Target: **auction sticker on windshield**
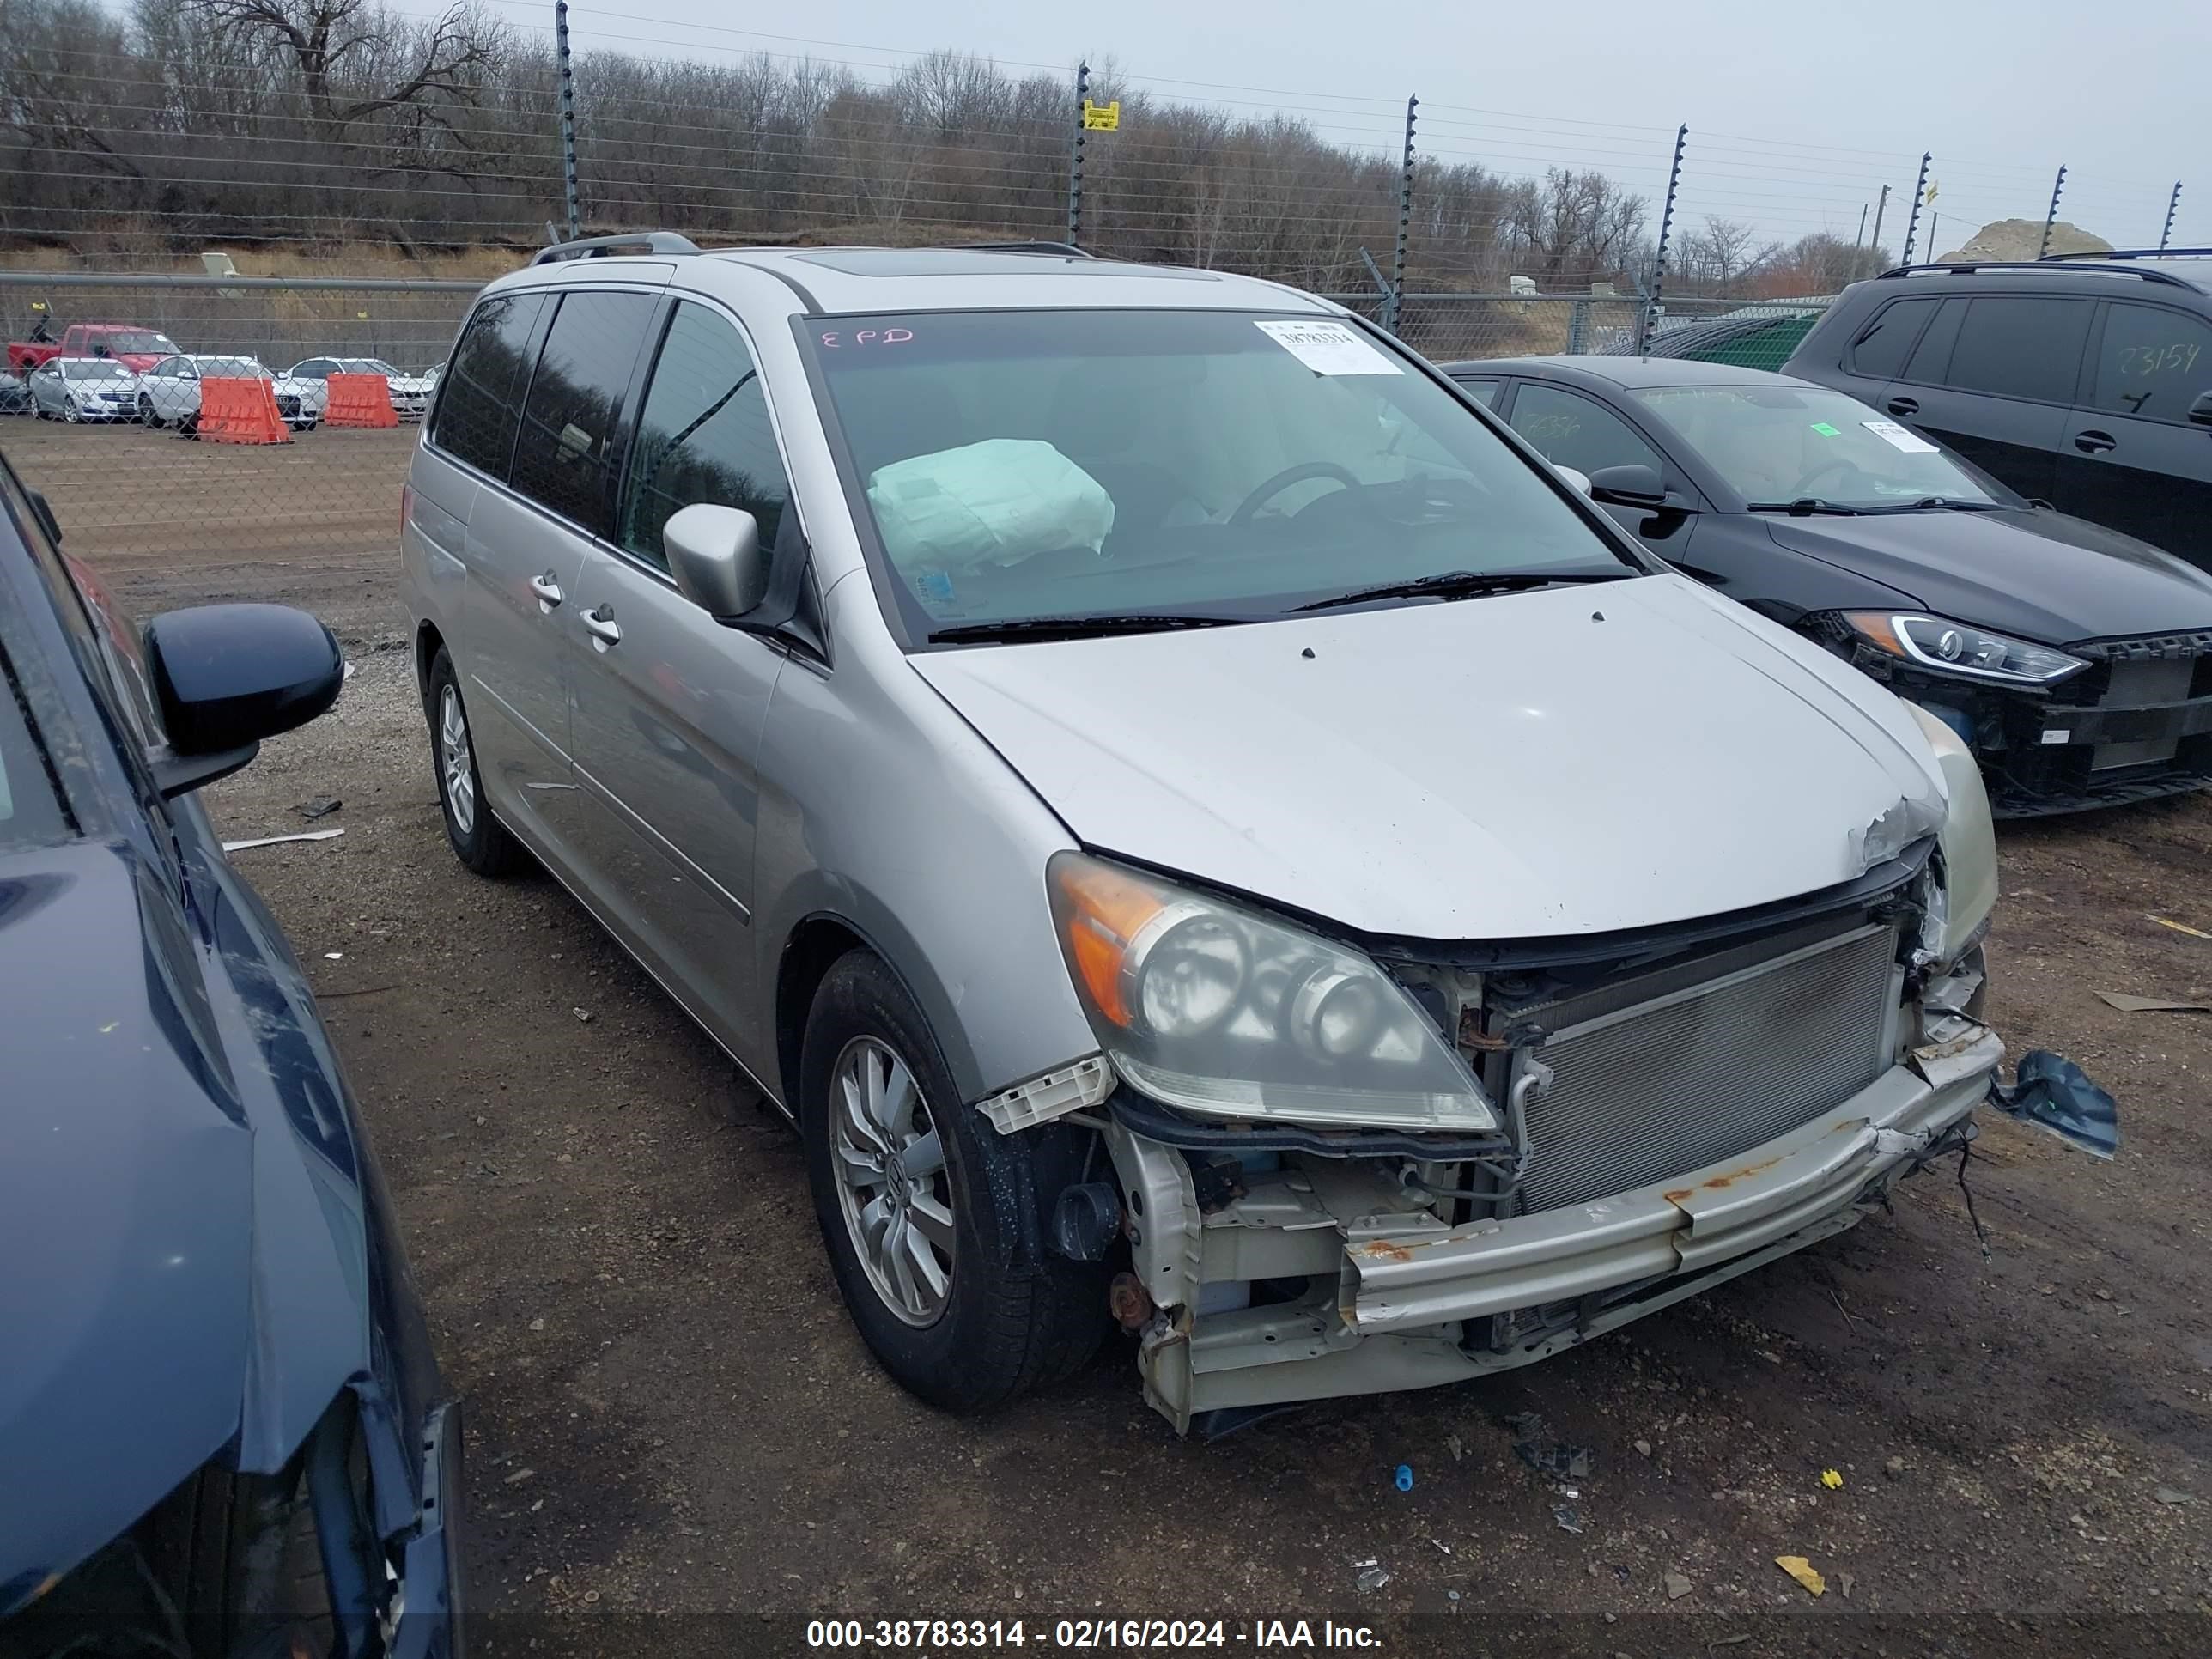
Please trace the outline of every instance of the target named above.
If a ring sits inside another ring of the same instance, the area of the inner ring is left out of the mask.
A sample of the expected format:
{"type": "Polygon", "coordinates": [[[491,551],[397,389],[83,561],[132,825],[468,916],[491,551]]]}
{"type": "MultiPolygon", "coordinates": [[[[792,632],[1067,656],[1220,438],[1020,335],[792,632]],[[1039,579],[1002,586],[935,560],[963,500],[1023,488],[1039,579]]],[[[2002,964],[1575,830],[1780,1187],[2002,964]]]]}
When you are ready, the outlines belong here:
{"type": "Polygon", "coordinates": [[[1864,428],[1902,452],[1909,453],[1938,453],[1938,446],[1926,441],[1897,422],[1876,420],[1860,422],[1864,428]]]}
{"type": "Polygon", "coordinates": [[[1329,321],[1302,322],[1255,319],[1255,325],[1316,373],[1324,375],[1402,374],[1403,368],[1341,323],[1329,321]]]}

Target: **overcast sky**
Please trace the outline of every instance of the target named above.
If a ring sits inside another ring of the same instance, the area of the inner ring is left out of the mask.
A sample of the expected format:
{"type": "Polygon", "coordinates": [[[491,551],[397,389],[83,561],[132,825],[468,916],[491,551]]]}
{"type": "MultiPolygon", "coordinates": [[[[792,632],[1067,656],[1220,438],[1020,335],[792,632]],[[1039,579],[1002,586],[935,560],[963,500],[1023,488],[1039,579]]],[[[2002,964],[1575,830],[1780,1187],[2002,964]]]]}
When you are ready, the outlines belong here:
{"type": "MultiPolygon", "coordinates": [[[[1522,173],[1554,163],[1599,167],[1656,198],[1675,124],[1691,127],[1680,207],[1692,224],[1708,213],[1754,222],[1777,238],[1826,228],[1849,238],[1883,181],[1895,192],[1882,240],[1898,247],[1920,151],[1933,150],[1940,252],[1989,218],[2043,216],[2057,165],[2070,167],[2060,214],[2121,245],[2155,244],[2172,182],[2185,180],[2176,243],[2212,243],[2212,0],[1875,0],[1851,7],[1709,0],[1695,3],[1352,4],[1339,0],[1133,0],[1060,14],[1026,0],[814,0],[807,7],[742,11],[706,0],[577,0],[570,13],[578,52],[620,45],[639,52],[723,57],[750,48],[850,61],[884,79],[906,53],[951,46],[1018,65],[1067,66],[1081,53],[1115,61],[1158,94],[1216,102],[1235,113],[1303,112],[1339,142],[1391,145],[1406,93],[1423,98],[1423,149],[1522,173]]],[[[500,15],[524,25],[550,17],[550,1],[494,0],[500,15]]]]}

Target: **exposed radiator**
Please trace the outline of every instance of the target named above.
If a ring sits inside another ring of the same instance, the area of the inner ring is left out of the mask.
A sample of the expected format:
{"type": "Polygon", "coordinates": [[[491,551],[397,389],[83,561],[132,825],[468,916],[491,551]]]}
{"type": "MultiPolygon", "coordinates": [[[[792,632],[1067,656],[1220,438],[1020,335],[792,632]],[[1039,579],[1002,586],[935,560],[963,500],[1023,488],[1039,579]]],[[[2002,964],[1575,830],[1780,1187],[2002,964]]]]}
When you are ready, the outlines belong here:
{"type": "Polygon", "coordinates": [[[1551,1086],[1527,1104],[1530,1161],[1523,1188],[1525,1209],[1534,1212],[1620,1194],[1729,1158],[1805,1123],[1850,1097],[1887,1069],[1890,1010],[1897,994],[1894,927],[1871,924],[1560,1029],[1536,1053],[1555,1073],[1551,1086]]]}

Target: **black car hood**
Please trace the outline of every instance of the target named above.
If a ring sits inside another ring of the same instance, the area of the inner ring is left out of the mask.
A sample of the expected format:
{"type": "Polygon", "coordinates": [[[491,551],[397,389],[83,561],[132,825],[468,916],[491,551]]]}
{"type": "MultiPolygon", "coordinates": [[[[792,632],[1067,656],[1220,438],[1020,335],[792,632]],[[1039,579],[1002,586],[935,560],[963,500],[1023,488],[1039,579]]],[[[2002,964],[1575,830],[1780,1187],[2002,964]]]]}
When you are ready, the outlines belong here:
{"type": "Polygon", "coordinates": [[[1927,611],[2046,643],[2212,629],[2212,575],[2139,540],[2070,516],[2045,510],[2004,508],[1992,511],[1933,511],[1798,518],[1764,514],[1771,538],[1784,548],[1868,577],[1911,596],[1927,611]]]}
{"type": "Polygon", "coordinates": [[[0,1048],[7,1056],[0,1108],[0,1322],[9,1357],[0,1377],[0,1608],[107,1541],[218,1451],[240,1468],[276,1468],[339,1389],[368,1364],[362,1224],[347,1115],[336,1100],[319,1127],[292,1122],[306,1072],[288,1052],[295,1034],[222,950],[198,951],[178,923],[174,896],[123,845],[86,841],[0,858],[0,1048]]]}

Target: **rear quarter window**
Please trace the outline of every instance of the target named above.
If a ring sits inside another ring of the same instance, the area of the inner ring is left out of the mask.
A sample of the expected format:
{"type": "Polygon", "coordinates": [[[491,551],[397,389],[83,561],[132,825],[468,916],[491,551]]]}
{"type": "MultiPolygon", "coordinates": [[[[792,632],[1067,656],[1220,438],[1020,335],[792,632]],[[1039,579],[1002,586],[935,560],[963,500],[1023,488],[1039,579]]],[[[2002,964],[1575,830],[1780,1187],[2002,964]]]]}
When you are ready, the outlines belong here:
{"type": "Polygon", "coordinates": [[[499,295],[483,302],[471,318],[452,358],[431,432],[431,442],[447,453],[505,482],[520,418],[520,398],[531,369],[529,349],[546,298],[541,293],[499,295]]]}
{"type": "Polygon", "coordinates": [[[1899,377],[1915,343],[1941,301],[1935,298],[1917,298],[1894,301],[1884,306],[1863,328],[1848,349],[1845,367],[1858,375],[1885,380],[1899,377]]]}

